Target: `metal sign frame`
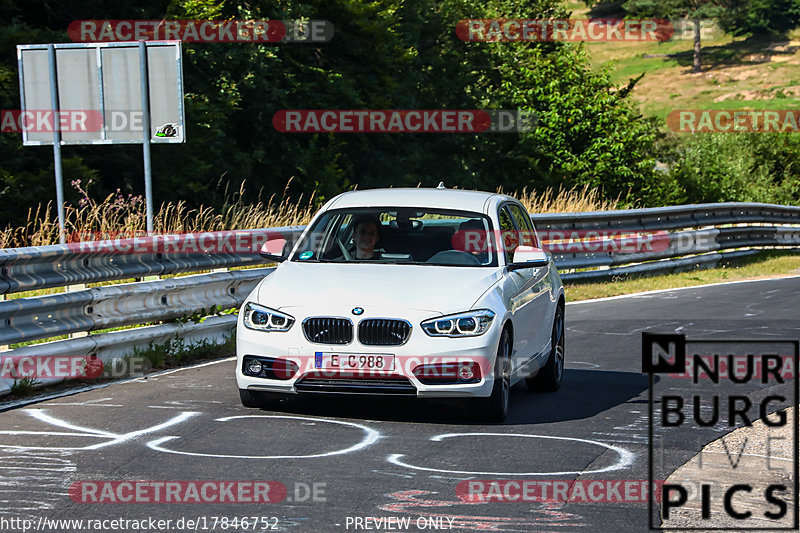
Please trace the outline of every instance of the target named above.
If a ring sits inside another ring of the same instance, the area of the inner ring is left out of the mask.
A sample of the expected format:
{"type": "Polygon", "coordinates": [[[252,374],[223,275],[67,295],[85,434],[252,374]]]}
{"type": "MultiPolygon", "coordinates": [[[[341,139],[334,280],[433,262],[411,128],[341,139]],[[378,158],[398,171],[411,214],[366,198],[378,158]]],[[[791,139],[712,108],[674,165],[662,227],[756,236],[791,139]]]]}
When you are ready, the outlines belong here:
{"type": "MultiPolygon", "coordinates": [[[[63,43],[53,43],[54,50],[69,49],[95,49],[98,74],[98,91],[101,116],[106,117],[106,101],[104,92],[103,59],[102,50],[106,48],[134,48],[138,46],[138,42],[63,43]]],[[[176,63],[179,94],[177,99],[182,131],[180,138],[167,138],[151,139],[151,142],[161,144],[186,142],[185,119],[183,72],[181,41],[146,41],[146,48],[171,46],[176,48],[176,63]]],[[[108,139],[108,126],[104,121],[100,134],[102,139],[83,141],[61,140],[60,145],[70,145],[141,144],[142,140],[134,139],[126,140],[108,139]]],[[[24,112],[27,108],[25,98],[23,65],[22,54],[24,50],[48,50],[49,44],[17,45],[17,54],[20,90],[21,108],[24,112]]],[[[23,145],[30,146],[52,145],[54,141],[42,141],[29,139],[27,130],[23,129],[22,134],[23,145]]]]}

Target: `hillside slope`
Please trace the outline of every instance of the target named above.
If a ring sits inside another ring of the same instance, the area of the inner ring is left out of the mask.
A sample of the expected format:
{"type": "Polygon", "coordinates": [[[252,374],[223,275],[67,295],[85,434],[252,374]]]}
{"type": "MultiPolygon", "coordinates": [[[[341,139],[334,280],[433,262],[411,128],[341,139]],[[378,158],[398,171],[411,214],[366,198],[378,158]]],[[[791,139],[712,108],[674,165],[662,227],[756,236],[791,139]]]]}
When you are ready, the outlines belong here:
{"type": "MultiPolygon", "coordinates": [[[[592,42],[584,44],[595,66],[614,65],[612,80],[622,87],[630,79],[645,73],[632,92],[632,97],[638,102],[643,113],[665,119],[670,111],[680,109],[746,109],[751,110],[774,109],[800,109],[800,31],[796,30],[790,34],[788,40],[780,42],[761,41],[753,42],[727,35],[711,27],[702,42],[702,73],[691,74],[693,42],[690,37],[663,42],[592,42]]],[[[565,3],[572,12],[572,18],[590,18],[589,10],[583,2],[569,1],[565,3]]]]}

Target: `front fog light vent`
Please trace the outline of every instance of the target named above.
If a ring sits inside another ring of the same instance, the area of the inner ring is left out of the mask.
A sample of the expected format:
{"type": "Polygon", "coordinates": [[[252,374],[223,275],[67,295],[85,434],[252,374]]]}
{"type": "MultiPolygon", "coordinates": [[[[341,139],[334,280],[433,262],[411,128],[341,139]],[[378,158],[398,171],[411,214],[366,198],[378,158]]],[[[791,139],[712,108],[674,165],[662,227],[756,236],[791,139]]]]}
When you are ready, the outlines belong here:
{"type": "Polygon", "coordinates": [[[251,374],[256,375],[260,374],[262,370],[262,364],[257,360],[250,360],[247,365],[247,369],[251,374]]]}
{"type": "Polygon", "coordinates": [[[246,376],[278,380],[288,380],[293,378],[299,370],[299,365],[292,360],[262,356],[254,356],[250,355],[245,357],[242,364],[242,372],[246,376]]]}
{"type": "Polygon", "coordinates": [[[471,366],[462,366],[459,370],[458,376],[461,381],[469,381],[474,379],[475,375],[471,366]]]}

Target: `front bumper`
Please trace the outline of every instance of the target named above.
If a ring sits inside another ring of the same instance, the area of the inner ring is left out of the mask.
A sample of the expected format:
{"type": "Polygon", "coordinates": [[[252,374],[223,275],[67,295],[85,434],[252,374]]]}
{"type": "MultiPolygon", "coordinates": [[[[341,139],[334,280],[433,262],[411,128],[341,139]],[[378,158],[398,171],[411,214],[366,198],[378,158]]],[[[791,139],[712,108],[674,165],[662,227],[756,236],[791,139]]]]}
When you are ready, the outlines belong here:
{"type": "Polygon", "coordinates": [[[461,338],[429,337],[419,326],[420,321],[431,316],[427,314],[421,319],[411,320],[413,328],[407,343],[400,346],[368,346],[360,344],[357,338],[347,345],[330,345],[310,343],[303,334],[300,319],[288,332],[263,332],[247,329],[239,322],[237,333],[237,355],[236,376],[238,388],[290,394],[319,392],[349,394],[416,396],[422,398],[454,398],[487,397],[491,394],[494,378],[492,371],[501,329],[499,316],[487,332],[480,336],[461,338]],[[317,352],[346,354],[395,355],[395,370],[372,371],[365,375],[356,371],[340,374],[315,368],[315,356],[317,352]],[[481,368],[480,380],[473,383],[424,384],[412,371],[420,364],[450,363],[456,365],[468,362],[478,363],[481,368]],[[248,356],[291,360],[300,368],[290,379],[271,379],[246,375],[243,371],[243,359],[248,356]]]}

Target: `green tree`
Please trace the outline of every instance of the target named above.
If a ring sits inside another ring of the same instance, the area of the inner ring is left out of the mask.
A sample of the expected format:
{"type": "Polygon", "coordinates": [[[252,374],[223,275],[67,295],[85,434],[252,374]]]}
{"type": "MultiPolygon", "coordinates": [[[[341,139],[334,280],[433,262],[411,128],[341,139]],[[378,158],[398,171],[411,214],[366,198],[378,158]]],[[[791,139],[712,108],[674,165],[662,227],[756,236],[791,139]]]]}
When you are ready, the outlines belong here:
{"type": "Polygon", "coordinates": [[[782,36],[800,24],[800,0],[728,0],[725,11],[720,15],[720,24],[725,31],[734,35],[746,35],[774,37],[782,36]]]}

